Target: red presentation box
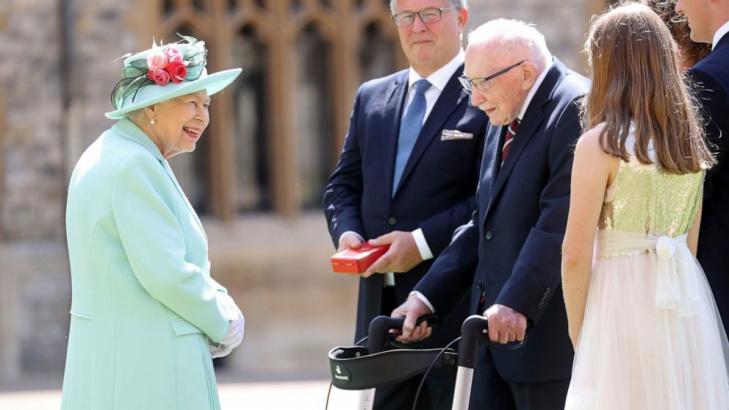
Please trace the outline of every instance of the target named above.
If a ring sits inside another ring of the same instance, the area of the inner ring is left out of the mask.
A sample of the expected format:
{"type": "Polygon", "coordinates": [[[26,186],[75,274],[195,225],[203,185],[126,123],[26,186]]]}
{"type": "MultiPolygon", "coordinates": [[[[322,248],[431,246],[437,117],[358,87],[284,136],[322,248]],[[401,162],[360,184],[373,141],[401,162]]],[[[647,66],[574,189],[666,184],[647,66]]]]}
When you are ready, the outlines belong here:
{"type": "Polygon", "coordinates": [[[361,247],[355,250],[347,250],[334,254],[330,259],[333,271],[336,273],[357,274],[362,273],[373,263],[389,249],[389,245],[373,246],[365,242],[361,247]]]}

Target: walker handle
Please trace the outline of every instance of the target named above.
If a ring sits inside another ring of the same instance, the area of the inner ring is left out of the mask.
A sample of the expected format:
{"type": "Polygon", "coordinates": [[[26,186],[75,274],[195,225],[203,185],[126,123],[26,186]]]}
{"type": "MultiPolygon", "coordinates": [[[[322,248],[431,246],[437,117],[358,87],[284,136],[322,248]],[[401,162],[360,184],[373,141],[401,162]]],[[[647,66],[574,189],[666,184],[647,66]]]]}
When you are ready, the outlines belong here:
{"type": "Polygon", "coordinates": [[[503,344],[490,341],[488,334],[488,321],[486,317],[479,315],[470,315],[464,322],[462,326],[461,333],[462,338],[459,345],[458,365],[473,369],[477,358],[478,347],[484,343],[489,343],[491,348],[512,350],[520,348],[526,343],[526,333],[523,341],[516,341],[503,344]]]}
{"type": "MultiPolygon", "coordinates": [[[[389,331],[393,329],[402,329],[405,317],[393,317],[381,315],[376,317],[370,322],[369,331],[369,336],[367,342],[367,349],[369,354],[378,353],[384,350],[389,340],[390,335],[389,331]]],[[[419,317],[416,322],[417,326],[426,320],[431,327],[438,323],[437,315],[431,314],[419,317]]]]}

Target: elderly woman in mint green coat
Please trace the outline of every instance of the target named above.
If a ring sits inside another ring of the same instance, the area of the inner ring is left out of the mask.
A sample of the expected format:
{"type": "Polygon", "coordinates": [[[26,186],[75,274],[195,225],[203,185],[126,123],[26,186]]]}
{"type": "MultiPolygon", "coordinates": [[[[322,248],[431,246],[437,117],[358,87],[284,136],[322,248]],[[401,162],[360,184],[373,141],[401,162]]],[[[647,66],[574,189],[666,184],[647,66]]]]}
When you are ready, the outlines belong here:
{"type": "Polygon", "coordinates": [[[74,170],[70,183],[67,208],[67,232],[72,278],[71,323],[63,387],[62,410],[199,410],[220,408],[211,357],[226,355],[241,342],[244,318],[225,290],[211,278],[207,242],[203,227],[172,172],[167,159],[179,153],[192,151],[208,124],[208,97],[231,83],[241,73],[239,68],[208,75],[205,69],[206,55],[204,44],[191,37],[184,37],[183,42],[153,48],[129,57],[124,61],[122,78],[111,94],[115,109],[106,116],[119,120],[84,152],[74,170]]]}

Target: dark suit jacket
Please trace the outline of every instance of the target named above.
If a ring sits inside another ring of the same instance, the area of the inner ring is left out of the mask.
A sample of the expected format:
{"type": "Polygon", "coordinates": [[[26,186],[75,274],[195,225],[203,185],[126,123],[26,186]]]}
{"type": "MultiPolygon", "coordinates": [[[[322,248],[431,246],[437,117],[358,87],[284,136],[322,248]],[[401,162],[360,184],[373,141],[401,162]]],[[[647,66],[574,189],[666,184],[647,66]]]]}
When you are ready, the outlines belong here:
{"type": "Polygon", "coordinates": [[[698,88],[698,96],[702,105],[702,111],[706,125],[707,138],[717,154],[718,164],[707,173],[705,182],[704,201],[698,246],[698,259],[702,266],[713,291],[719,311],[727,330],[729,325],[729,242],[726,237],[729,230],[729,164],[727,164],[727,150],[729,150],[729,35],[725,35],[710,54],[694,66],[689,73],[698,88]]]}
{"type": "MultiPolygon", "coordinates": [[[[349,130],[337,165],[326,188],[323,201],[329,230],[336,247],[341,233],[354,230],[367,240],[395,230],[410,231],[421,227],[432,253],[437,256],[448,244],[455,228],[468,221],[475,207],[475,193],[487,119],[483,113],[469,105],[468,97],[456,79],[462,72],[461,66],[451,78],[437,100],[424,125],[407,163],[394,198],[391,194],[399,128],[408,84],[408,71],[404,70],[389,76],[364,83],[358,91],[351,116],[349,130]],[[442,130],[456,130],[472,134],[472,138],[446,141],[441,139],[442,130]]],[[[356,340],[366,335],[369,322],[377,315],[391,312],[381,312],[383,275],[375,275],[360,280],[356,332],[356,340]]],[[[433,260],[422,263],[406,273],[396,273],[396,295],[398,303],[403,302],[409,293],[431,264],[433,260]]],[[[454,323],[438,328],[432,344],[438,344],[457,336],[468,306],[464,303],[457,316],[444,321],[454,323]]]]}
{"type": "Polygon", "coordinates": [[[492,349],[495,364],[502,379],[517,383],[534,383],[570,377],[573,352],[568,336],[566,315],[561,288],[561,249],[568,211],[571,169],[574,146],[581,133],[577,100],[587,92],[588,84],[586,79],[556,60],[529,104],[503,166],[499,170],[500,152],[505,127],[491,126],[488,131],[478,194],[478,207],[469,225],[460,231],[453,243],[442,253],[416,288],[430,300],[437,312],[448,311],[471,286],[471,312],[481,314],[485,308],[495,303],[506,305],[528,317],[527,343],[523,348],[513,351],[492,349]]]}

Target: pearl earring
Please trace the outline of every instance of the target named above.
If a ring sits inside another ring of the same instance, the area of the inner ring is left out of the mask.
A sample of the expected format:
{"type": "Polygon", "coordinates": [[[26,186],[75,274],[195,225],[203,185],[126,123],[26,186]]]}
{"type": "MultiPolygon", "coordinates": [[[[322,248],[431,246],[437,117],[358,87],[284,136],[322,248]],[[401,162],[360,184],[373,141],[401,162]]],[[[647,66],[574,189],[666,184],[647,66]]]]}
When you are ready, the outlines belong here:
{"type": "Polygon", "coordinates": [[[156,123],[157,122],[153,119],[150,119],[149,124],[151,125],[155,125],[156,123]]]}

